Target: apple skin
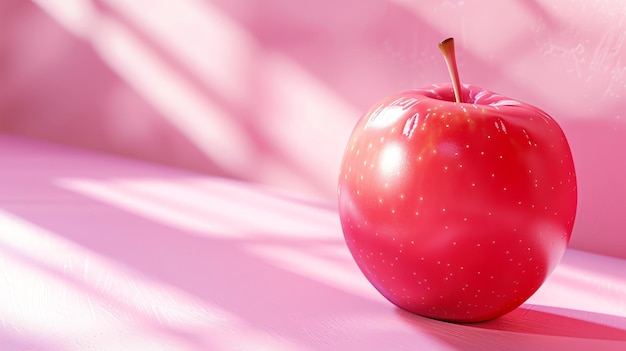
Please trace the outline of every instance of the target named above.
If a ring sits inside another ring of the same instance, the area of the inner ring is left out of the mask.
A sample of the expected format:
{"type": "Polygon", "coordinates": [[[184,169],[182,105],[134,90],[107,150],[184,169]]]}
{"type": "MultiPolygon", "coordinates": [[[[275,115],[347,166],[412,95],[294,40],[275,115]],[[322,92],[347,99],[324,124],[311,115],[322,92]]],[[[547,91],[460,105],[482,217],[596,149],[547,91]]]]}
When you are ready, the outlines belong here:
{"type": "Polygon", "coordinates": [[[374,287],[387,299],[402,309],[427,317],[454,322],[478,322],[496,318],[513,310],[529,298],[542,284],[560,260],[570,239],[576,213],[577,197],[576,175],[569,145],[561,128],[549,115],[535,107],[474,86],[464,85],[461,90],[462,103],[455,103],[451,84],[440,84],[388,97],[377,103],[356,123],[343,157],[338,184],[339,215],[346,243],[359,268],[374,287]]]}

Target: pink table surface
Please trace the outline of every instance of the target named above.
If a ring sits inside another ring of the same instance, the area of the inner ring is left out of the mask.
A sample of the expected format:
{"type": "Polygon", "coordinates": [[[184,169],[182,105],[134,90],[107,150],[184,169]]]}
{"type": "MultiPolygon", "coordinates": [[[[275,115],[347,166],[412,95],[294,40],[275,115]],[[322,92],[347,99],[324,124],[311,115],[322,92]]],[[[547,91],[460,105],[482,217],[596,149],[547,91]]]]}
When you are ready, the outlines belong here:
{"type": "Polygon", "coordinates": [[[264,186],[212,177],[166,167],[37,142],[0,134],[0,349],[4,351],[25,350],[67,351],[72,350],[461,350],[465,349],[496,350],[626,350],[626,261],[571,249],[543,287],[522,307],[499,319],[482,324],[460,325],[426,319],[399,310],[382,298],[364,279],[345,248],[334,203],[321,202],[264,186]]]}

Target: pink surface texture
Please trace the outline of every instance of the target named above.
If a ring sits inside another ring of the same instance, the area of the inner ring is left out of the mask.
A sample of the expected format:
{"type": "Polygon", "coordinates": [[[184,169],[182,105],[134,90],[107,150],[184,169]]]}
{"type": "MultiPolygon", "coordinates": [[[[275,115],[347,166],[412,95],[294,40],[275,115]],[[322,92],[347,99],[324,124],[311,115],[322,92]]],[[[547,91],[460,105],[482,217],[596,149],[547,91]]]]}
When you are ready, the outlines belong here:
{"type": "Polygon", "coordinates": [[[569,249],[554,273],[533,297],[519,308],[501,318],[481,324],[452,324],[428,319],[402,311],[385,300],[362,276],[346,248],[334,207],[279,188],[208,176],[173,168],[65,148],[0,134],[0,251],[0,347],[3,351],[166,350],[178,351],[245,350],[623,350],[626,345],[626,260],[569,249]]]}

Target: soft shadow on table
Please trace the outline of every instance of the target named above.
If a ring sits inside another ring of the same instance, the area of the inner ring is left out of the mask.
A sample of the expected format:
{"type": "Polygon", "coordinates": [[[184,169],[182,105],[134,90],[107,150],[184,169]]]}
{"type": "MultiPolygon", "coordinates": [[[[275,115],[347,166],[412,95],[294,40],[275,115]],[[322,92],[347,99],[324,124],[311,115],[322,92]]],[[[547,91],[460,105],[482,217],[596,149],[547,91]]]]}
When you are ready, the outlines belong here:
{"type": "Polygon", "coordinates": [[[491,321],[465,325],[476,328],[531,334],[593,339],[617,340],[626,341],[626,330],[592,322],[589,320],[607,321],[620,319],[626,322],[626,319],[619,317],[585,311],[577,311],[553,307],[549,307],[553,312],[540,311],[532,308],[534,306],[522,306],[506,315],[491,321]],[[573,318],[565,315],[579,315],[581,318],[573,318]]]}
{"type": "Polygon", "coordinates": [[[19,337],[8,332],[0,328],[0,346],[2,351],[9,350],[15,350],[26,351],[35,350],[58,351],[64,351],[60,348],[45,342],[36,338],[25,338],[19,337]]]}
{"type": "Polygon", "coordinates": [[[473,349],[490,350],[500,350],[504,347],[508,350],[544,349],[557,350],[586,350],[590,349],[603,350],[623,350],[626,345],[626,329],[622,329],[589,321],[589,320],[606,321],[612,321],[621,320],[621,324],[625,326],[626,318],[603,314],[552,307],[550,312],[536,310],[533,305],[524,305],[506,315],[490,321],[478,323],[450,323],[431,319],[419,316],[400,309],[396,309],[397,316],[420,331],[420,333],[427,332],[459,350],[473,349]],[[564,315],[580,316],[580,319],[566,316],[564,315]]]}

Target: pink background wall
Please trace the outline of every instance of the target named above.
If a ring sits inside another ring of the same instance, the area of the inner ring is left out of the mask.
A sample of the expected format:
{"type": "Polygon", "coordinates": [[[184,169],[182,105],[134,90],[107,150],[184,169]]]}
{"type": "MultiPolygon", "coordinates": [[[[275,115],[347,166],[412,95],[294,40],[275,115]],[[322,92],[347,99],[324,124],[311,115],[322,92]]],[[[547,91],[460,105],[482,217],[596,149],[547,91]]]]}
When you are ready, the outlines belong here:
{"type": "Polygon", "coordinates": [[[558,120],[571,143],[579,180],[579,211],[571,246],[626,258],[626,223],[622,218],[626,203],[626,45],[626,8],[620,0],[591,1],[539,0],[520,1],[296,0],[179,0],[173,1],[77,0],[51,1],[0,0],[0,131],[135,157],[222,176],[277,185],[334,200],[338,164],[351,128],[361,113],[379,98],[396,92],[449,79],[436,44],[447,36],[455,36],[462,80],[539,106],[558,120]]]}

